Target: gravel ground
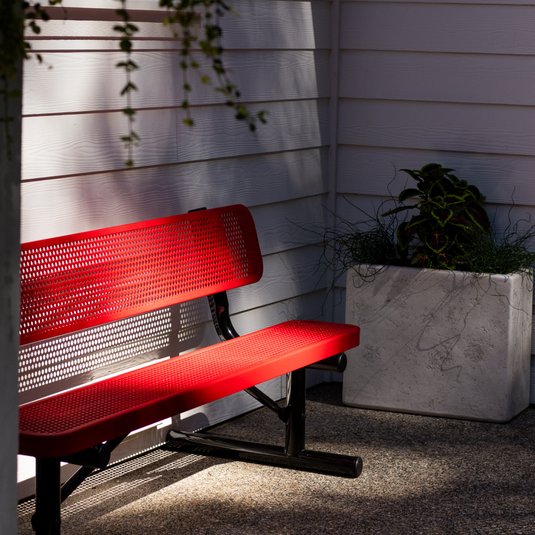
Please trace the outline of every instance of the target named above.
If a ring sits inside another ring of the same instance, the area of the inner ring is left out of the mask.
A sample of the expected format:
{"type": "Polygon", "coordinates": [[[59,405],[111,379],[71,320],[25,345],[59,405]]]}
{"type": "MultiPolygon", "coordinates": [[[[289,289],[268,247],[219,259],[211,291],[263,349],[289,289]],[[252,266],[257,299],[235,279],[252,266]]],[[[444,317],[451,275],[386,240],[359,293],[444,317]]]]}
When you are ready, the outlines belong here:
{"type": "MultiPolygon", "coordinates": [[[[63,505],[62,535],[177,534],[183,535],[324,534],[386,535],[409,534],[535,534],[535,407],[531,407],[507,424],[494,424],[357,409],[343,406],[341,402],[341,384],[323,384],[308,392],[307,415],[307,448],[360,455],[365,463],[362,475],[354,480],[158,450],[91,476],[63,505]]],[[[226,424],[213,431],[252,440],[282,443],[282,428],[274,414],[262,409],[226,424]]],[[[19,504],[19,534],[33,534],[29,524],[33,502],[19,504]]]]}

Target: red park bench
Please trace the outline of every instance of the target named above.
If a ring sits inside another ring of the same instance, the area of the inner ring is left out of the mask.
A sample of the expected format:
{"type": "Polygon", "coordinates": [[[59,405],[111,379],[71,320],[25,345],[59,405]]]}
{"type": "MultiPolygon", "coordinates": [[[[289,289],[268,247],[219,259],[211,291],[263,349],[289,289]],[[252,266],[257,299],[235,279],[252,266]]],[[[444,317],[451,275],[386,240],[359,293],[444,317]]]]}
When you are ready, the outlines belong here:
{"type": "Polygon", "coordinates": [[[201,297],[208,297],[216,331],[222,342],[19,406],[19,453],[36,457],[36,510],[31,524],[38,535],[56,535],[60,533],[60,504],[95,469],[108,465],[111,451],[132,431],[240,391],[245,390],[277,413],[286,426],[285,446],[251,443],[203,433],[169,432],[168,447],[189,451],[357,478],[363,468],[360,457],[305,450],[305,367],[344,369],[344,351],[359,345],[359,328],[351,325],[314,321],[289,321],[239,337],[230,321],[226,291],[259,281],[264,268],[252,215],[245,206],[235,205],[211,210],[200,210],[181,215],[23,244],[21,250],[21,307],[20,342],[22,346],[101,325],[201,297]],[[255,385],[288,373],[288,395],[284,407],[274,402],[255,385]],[[61,486],[60,462],[81,465],[79,471],[61,486]]]}

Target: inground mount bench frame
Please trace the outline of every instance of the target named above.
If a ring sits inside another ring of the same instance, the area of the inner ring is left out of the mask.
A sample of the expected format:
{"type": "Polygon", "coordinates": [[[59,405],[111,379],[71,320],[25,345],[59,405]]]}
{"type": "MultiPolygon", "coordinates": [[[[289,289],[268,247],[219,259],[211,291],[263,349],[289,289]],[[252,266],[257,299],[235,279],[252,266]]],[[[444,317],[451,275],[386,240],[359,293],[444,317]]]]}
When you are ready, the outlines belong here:
{"type": "Polygon", "coordinates": [[[36,511],[31,522],[37,535],[60,535],[60,503],[68,497],[93,470],[107,466],[111,453],[130,432],[242,390],[246,391],[277,414],[286,426],[285,446],[253,443],[204,433],[169,432],[166,448],[357,478],[363,468],[360,457],[312,451],[305,449],[305,367],[343,372],[346,350],[359,344],[359,328],[351,325],[311,321],[290,321],[243,336],[238,335],[231,323],[226,291],[258,281],[262,275],[262,259],[252,216],[243,205],[220,208],[23,244],[21,248],[21,345],[45,340],[201,297],[208,297],[216,331],[223,342],[20,406],[19,415],[19,453],[36,457],[36,511]],[[287,403],[283,408],[254,385],[287,374],[287,403]],[[82,466],[65,484],[60,483],[60,462],[77,464],[82,466]]]}

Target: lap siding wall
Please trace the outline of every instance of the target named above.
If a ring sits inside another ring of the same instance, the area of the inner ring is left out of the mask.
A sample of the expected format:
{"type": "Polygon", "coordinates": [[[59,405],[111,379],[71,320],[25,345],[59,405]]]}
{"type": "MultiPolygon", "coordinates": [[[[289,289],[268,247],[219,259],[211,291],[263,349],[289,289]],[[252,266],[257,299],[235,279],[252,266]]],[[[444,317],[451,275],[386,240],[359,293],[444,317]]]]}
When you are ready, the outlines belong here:
{"type": "MultiPolygon", "coordinates": [[[[323,208],[328,190],[330,2],[319,0],[308,1],[232,2],[233,11],[222,19],[226,64],[243,95],[243,100],[252,110],[267,109],[269,122],[252,135],[244,124],[237,122],[213,89],[193,81],[192,111],[196,125],[192,130],[182,124],[182,82],[176,41],[162,23],[157,0],[132,0],[128,2],[140,31],[135,41],[132,59],[141,67],[132,77],[139,90],[132,99],[137,111],[135,129],[142,139],[134,154],[135,169],[124,169],[125,152],[120,139],[127,131],[120,91],[125,82],[123,73],[114,66],[124,58],[112,29],[115,7],[104,0],[64,0],[72,20],[65,20],[61,8],[54,11],[52,20],[42,26],[42,33],[30,43],[44,58],[42,65],[32,59],[25,64],[23,112],[22,212],[21,234],[23,242],[181,213],[201,206],[212,207],[241,203],[250,207],[257,226],[265,265],[263,280],[249,291],[235,290],[229,295],[236,328],[243,334],[288,319],[323,319],[324,282],[314,270],[319,253],[316,235],[305,229],[325,227],[323,208]]],[[[187,308],[174,308],[150,326],[151,318],[141,320],[161,334],[161,341],[147,352],[130,359],[128,352],[100,353],[90,364],[71,363],[72,374],[63,372],[58,386],[45,379],[27,379],[43,348],[28,347],[21,357],[21,400],[25,402],[63,387],[73,386],[154,359],[216,342],[215,335],[205,329],[211,319],[205,302],[187,308]],[[168,333],[178,330],[178,341],[168,333]]],[[[203,409],[175,417],[176,423],[187,429],[206,427],[257,406],[257,402],[242,393],[203,409]]],[[[153,444],[165,436],[166,423],[147,430],[127,442],[121,456],[153,444]]],[[[285,382],[281,378],[264,386],[275,398],[284,396],[285,382]]],[[[19,488],[19,496],[31,493],[31,480],[19,488]]],[[[316,371],[309,380],[322,382],[324,374],[316,371]]],[[[117,336],[128,344],[129,336],[127,329],[117,336]]]]}
{"type": "MultiPolygon", "coordinates": [[[[457,0],[444,2],[389,0],[359,1],[341,0],[338,148],[337,211],[344,218],[358,217],[347,200],[370,212],[391,194],[396,195],[405,187],[407,176],[398,170],[402,168],[419,168],[432,161],[456,169],[458,176],[478,186],[486,197],[499,234],[506,228],[509,209],[513,220],[524,219],[519,228],[529,228],[535,220],[535,115],[533,86],[535,79],[535,40],[532,30],[535,13],[535,1],[515,2],[495,0],[457,0]]],[[[344,302],[340,300],[336,316],[339,320],[344,314],[344,302]]]]}

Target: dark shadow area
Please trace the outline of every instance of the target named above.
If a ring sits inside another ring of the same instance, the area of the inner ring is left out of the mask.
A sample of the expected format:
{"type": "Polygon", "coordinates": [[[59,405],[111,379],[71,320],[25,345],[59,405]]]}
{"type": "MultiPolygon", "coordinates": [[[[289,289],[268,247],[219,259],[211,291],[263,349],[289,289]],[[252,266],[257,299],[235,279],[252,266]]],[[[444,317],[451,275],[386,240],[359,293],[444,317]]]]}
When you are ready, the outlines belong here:
{"type": "MultiPolygon", "coordinates": [[[[395,534],[535,534],[535,444],[535,408],[531,407],[507,424],[495,424],[358,409],[342,406],[340,383],[319,385],[308,392],[307,448],[359,455],[364,459],[364,471],[358,479],[347,479],[237,462],[228,462],[157,450],[91,477],[84,486],[64,504],[63,534],[215,534],[395,534]]],[[[273,413],[261,409],[211,430],[250,440],[278,443],[283,439],[283,427],[273,413]]],[[[21,509],[19,534],[27,534],[30,515],[23,515],[24,503],[21,509]]]]}

